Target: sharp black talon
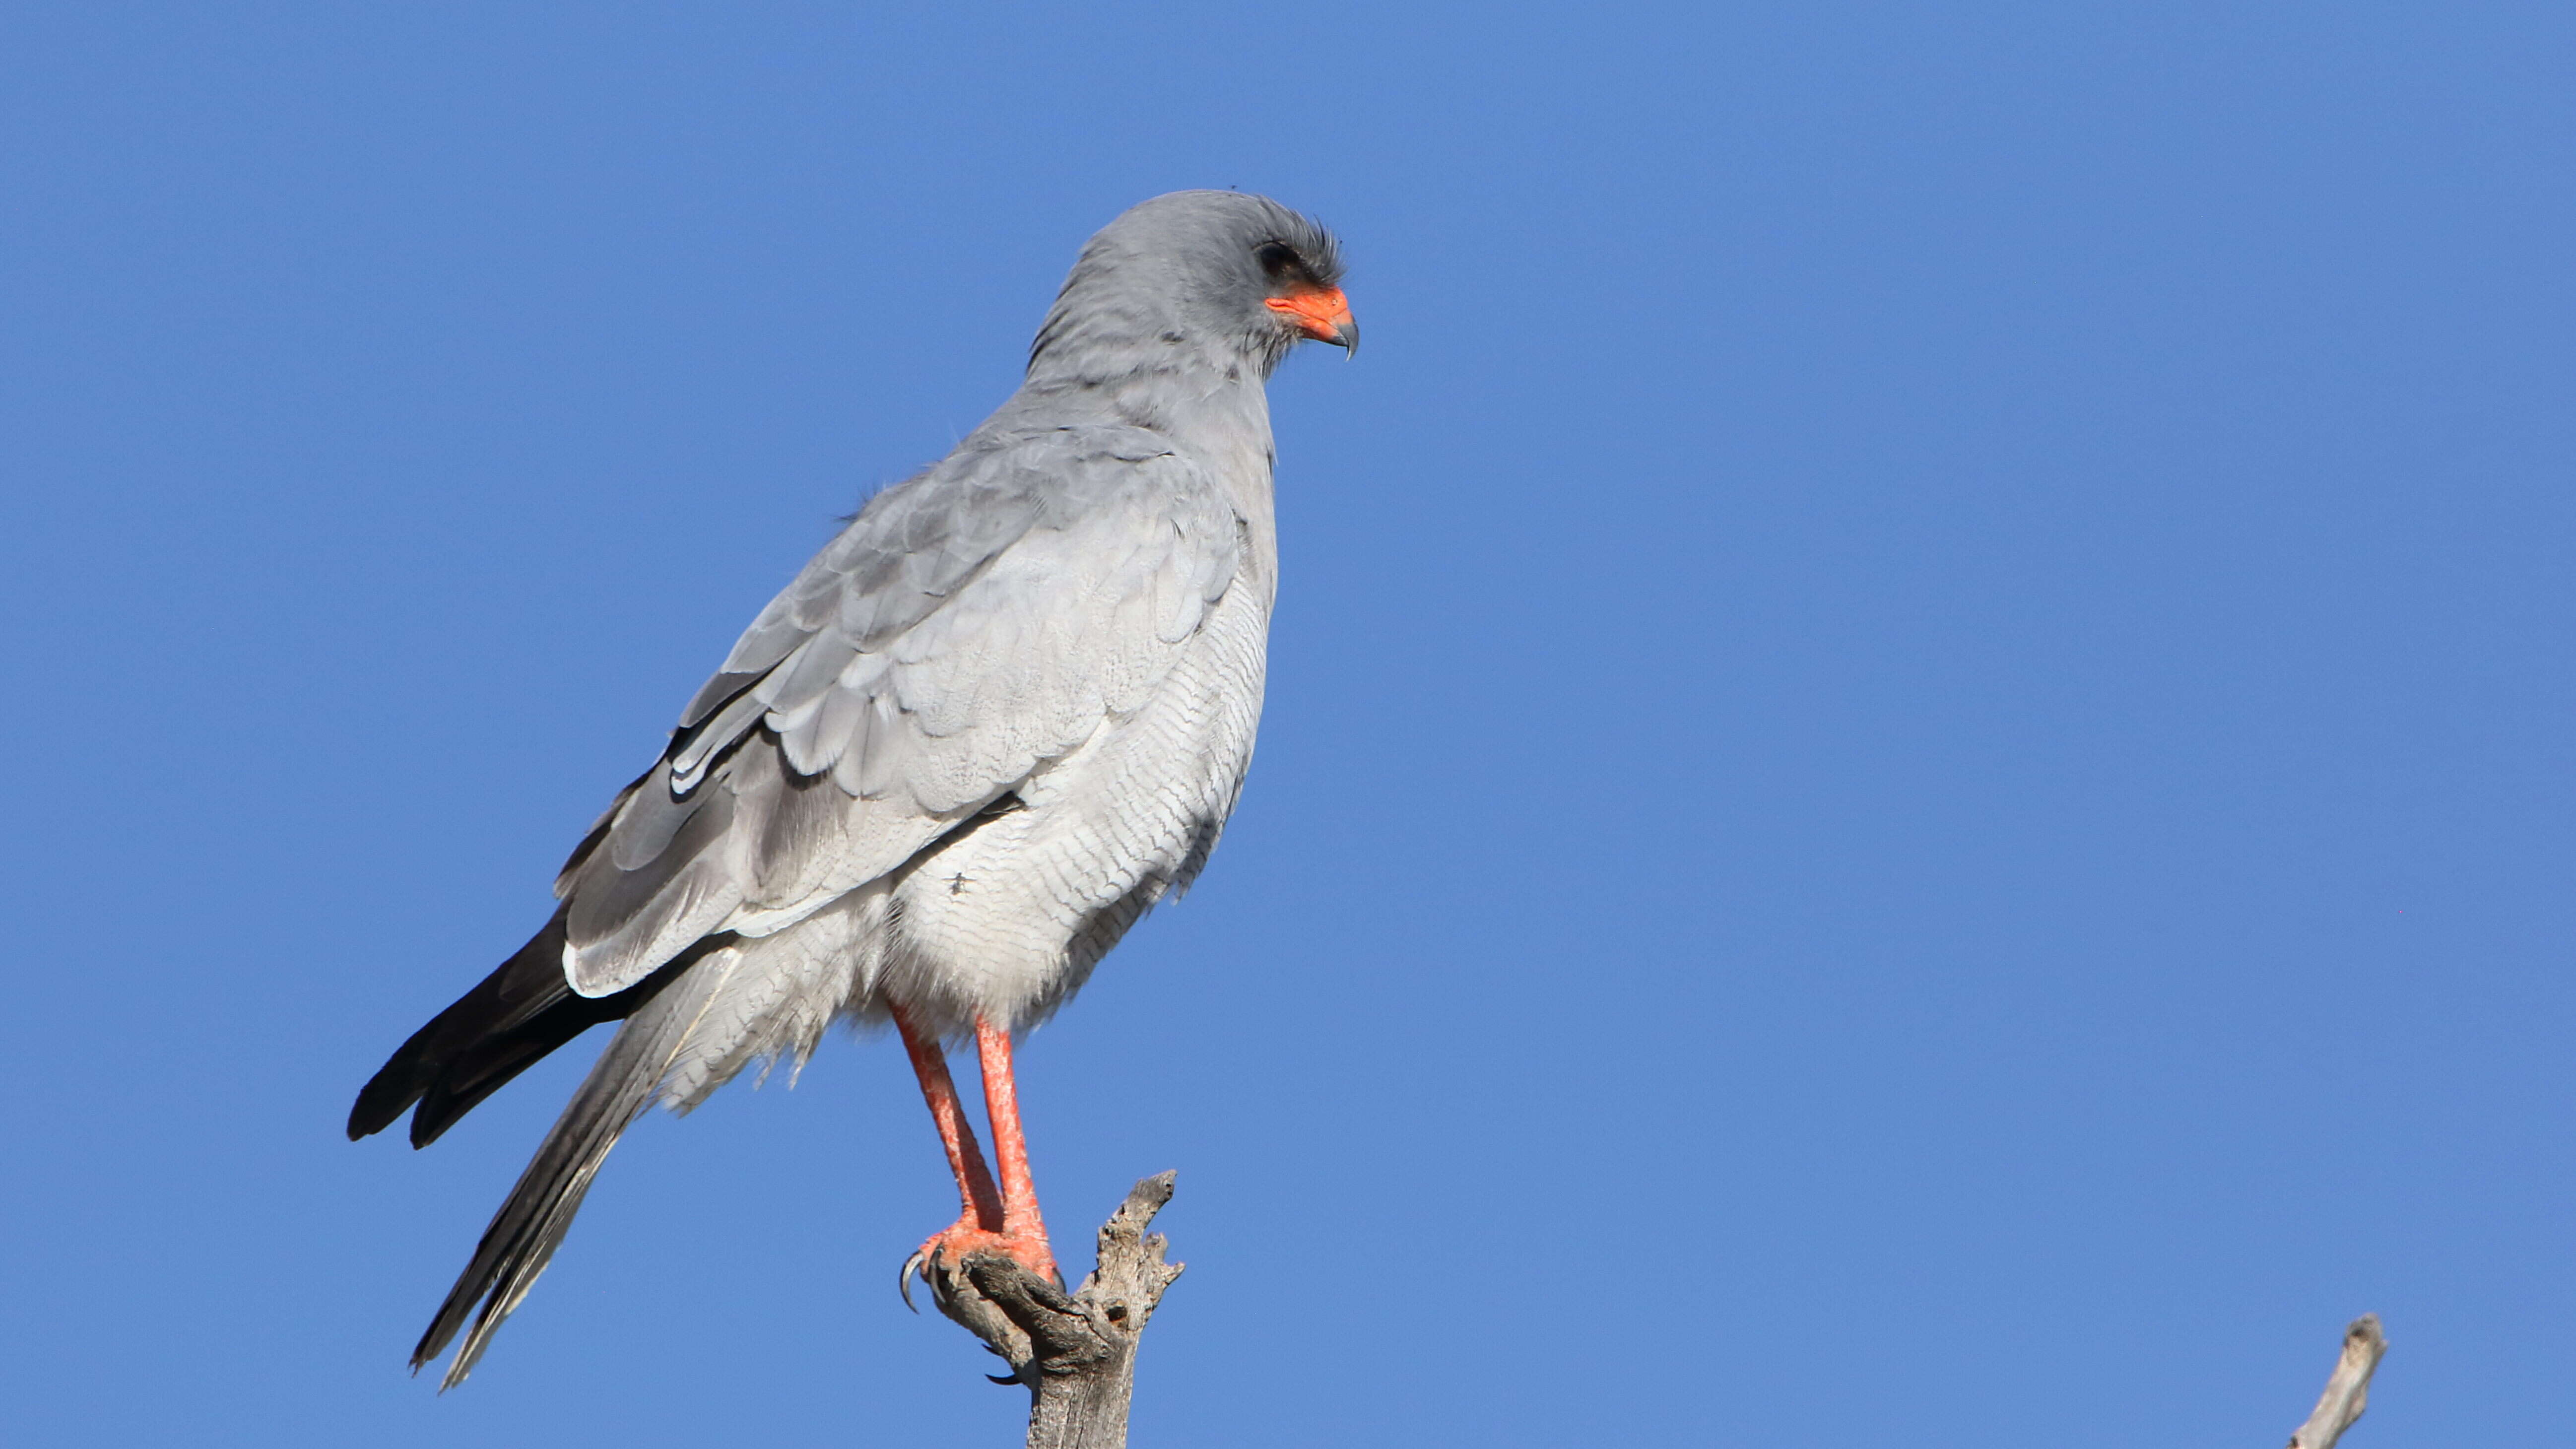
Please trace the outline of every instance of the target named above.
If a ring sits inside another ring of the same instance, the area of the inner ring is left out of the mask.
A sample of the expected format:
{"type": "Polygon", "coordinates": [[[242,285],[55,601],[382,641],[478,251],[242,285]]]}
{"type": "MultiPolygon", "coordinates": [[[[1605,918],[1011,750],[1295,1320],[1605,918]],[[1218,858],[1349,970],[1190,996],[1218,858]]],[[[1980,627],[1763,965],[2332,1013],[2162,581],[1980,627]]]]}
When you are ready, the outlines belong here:
{"type": "Polygon", "coordinates": [[[1015,1371],[1012,1375],[1002,1376],[986,1375],[989,1381],[997,1385],[1009,1386],[1023,1383],[1015,1371]]]}
{"type": "Polygon", "coordinates": [[[917,1248],[905,1261],[899,1270],[898,1281],[898,1290],[907,1308],[918,1315],[919,1310],[910,1297],[909,1290],[910,1282],[916,1271],[921,1271],[925,1283],[929,1282],[926,1266],[926,1252],[917,1248]]]}

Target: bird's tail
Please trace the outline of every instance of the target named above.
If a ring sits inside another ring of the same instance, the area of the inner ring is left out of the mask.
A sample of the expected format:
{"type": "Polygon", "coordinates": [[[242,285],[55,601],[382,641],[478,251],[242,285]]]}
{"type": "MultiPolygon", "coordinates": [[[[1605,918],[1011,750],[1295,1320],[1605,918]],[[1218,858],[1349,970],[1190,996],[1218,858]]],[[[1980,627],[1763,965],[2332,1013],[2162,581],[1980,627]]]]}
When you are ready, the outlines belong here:
{"type": "Polygon", "coordinates": [[[442,1392],[465,1381],[503,1321],[524,1298],[563,1239],[595,1175],[620,1135],[650,1105],[691,1029],[734,966],[734,952],[719,949],[702,958],[630,1016],[593,1067],[482,1236],[472,1260],[456,1282],[410,1357],[415,1372],[437,1356],[472,1321],[441,1382],[442,1392]]]}

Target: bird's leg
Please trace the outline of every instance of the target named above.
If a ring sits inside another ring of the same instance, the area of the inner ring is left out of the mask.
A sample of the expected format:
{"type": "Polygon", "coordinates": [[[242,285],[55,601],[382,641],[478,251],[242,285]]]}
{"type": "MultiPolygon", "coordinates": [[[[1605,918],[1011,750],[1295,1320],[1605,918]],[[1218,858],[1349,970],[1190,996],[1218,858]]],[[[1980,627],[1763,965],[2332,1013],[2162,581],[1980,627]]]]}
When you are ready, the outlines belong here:
{"type": "Polygon", "coordinates": [[[920,1029],[904,1010],[896,1006],[890,1009],[932,1116],[960,1194],[961,1212],[956,1224],[925,1242],[906,1262],[898,1282],[909,1302],[909,1279],[925,1261],[934,1261],[947,1249],[977,1235],[998,1233],[1003,1221],[1000,1198],[947,1065],[943,1048],[936,1037],[920,1029]]]}
{"type": "Polygon", "coordinates": [[[980,1018],[977,1025],[978,1048],[989,1122],[999,1165],[1002,1232],[1012,1256],[1038,1275],[1062,1281],[1054,1263],[1035,1192],[1017,1102],[1010,1033],[980,1018]]]}
{"type": "Polygon", "coordinates": [[[1038,1218],[1009,1073],[1009,1042],[1003,1033],[999,1068],[1003,1080],[996,1096],[992,1047],[979,1024],[979,1043],[986,1082],[988,1110],[993,1111],[997,1146],[1003,1155],[1005,1183],[1017,1180],[1017,1198],[998,1189],[975,1136],[937,1037],[923,1030],[899,1007],[892,1011],[960,1191],[961,1213],[956,1223],[924,1242],[906,1263],[898,1281],[908,1296],[909,1279],[917,1269],[957,1263],[976,1251],[999,1251],[1038,1273],[1059,1280],[1038,1218]]]}

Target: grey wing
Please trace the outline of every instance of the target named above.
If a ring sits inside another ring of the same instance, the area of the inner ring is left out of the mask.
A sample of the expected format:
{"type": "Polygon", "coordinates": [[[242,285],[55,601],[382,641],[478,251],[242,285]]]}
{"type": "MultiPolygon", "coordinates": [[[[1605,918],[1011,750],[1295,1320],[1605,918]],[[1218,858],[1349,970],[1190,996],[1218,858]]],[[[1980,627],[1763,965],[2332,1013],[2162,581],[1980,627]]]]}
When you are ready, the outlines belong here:
{"type": "Polygon", "coordinates": [[[1138,709],[1236,577],[1240,533],[1235,513],[1197,466],[1138,429],[1057,430],[965,455],[879,497],[758,618],[686,712],[663,759],[620,798],[565,867],[556,891],[567,903],[566,977],[581,996],[603,996],[639,980],[703,937],[723,930],[758,936],[806,918],[897,867],[1113,719],[1138,709]]]}

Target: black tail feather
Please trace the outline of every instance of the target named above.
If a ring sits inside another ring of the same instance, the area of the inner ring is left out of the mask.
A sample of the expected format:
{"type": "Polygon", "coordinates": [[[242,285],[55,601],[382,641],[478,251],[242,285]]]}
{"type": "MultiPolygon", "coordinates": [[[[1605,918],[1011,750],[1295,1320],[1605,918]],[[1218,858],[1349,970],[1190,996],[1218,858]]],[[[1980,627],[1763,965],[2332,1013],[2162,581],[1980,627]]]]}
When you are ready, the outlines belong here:
{"type": "Polygon", "coordinates": [[[596,1024],[625,1019],[674,980],[683,963],[677,961],[617,994],[587,999],[571,992],[563,969],[565,910],[559,909],[545,927],[482,982],[412,1035],[361,1090],[346,1126],[352,1141],[382,1130],[417,1104],[409,1136],[415,1147],[427,1146],[482,1100],[530,1066],[596,1024]]]}
{"type": "MultiPolygon", "coordinates": [[[[602,1054],[494,1218],[410,1359],[416,1372],[465,1330],[465,1337],[443,1378],[442,1389],[461,1383],[472,1370],[498,1327],[523,1299],[563,1239],[597,1171],[621,1133],[640,1115],[724,973],[711,970],[644,1004],[602,1054]]],[[[692,951],[674,964],[678,981],[703,959],[705,951],[692,951]]]]}

